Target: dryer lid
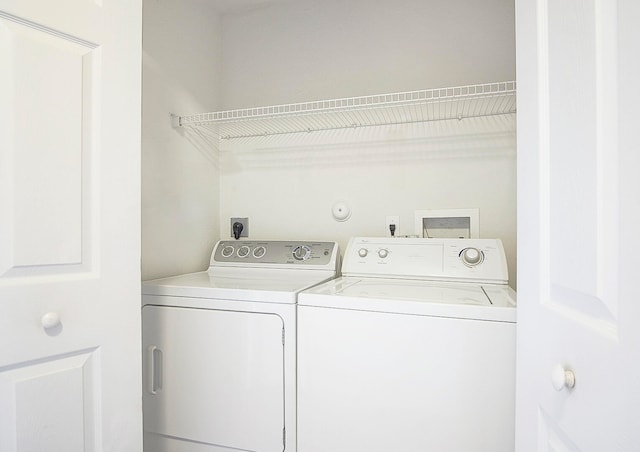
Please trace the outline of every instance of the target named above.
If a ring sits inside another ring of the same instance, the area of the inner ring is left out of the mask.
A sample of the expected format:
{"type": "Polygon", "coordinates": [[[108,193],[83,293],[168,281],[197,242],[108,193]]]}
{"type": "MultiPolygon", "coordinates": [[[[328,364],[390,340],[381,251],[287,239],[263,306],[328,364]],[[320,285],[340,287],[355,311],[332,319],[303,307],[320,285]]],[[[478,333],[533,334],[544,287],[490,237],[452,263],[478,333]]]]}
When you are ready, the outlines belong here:
{"type": "Polygon", "coordinates": [[[326,270],[318,271],[305,271],[266,269],[229,268],[213,268],[208,271],[194,273],[142,282],[142,295],[154,295],[203,298],[278,303],[295,303],[299,292],[335,277],[335,272],[326,270]]]}

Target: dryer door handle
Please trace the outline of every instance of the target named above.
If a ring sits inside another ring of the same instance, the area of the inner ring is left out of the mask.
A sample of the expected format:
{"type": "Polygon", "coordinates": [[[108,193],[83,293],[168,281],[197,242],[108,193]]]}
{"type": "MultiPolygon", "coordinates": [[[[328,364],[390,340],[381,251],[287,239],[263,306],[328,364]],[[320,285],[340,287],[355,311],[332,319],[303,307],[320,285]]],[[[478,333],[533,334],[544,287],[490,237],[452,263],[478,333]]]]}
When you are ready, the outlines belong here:
{"type": "Polygon", "coordinates": [[[146,370],[147,378],[146,385],[148,393],[155,395],[162,389],[162,351],[154,345],[150,345],[147,349],[147,366],[146,370]]]}

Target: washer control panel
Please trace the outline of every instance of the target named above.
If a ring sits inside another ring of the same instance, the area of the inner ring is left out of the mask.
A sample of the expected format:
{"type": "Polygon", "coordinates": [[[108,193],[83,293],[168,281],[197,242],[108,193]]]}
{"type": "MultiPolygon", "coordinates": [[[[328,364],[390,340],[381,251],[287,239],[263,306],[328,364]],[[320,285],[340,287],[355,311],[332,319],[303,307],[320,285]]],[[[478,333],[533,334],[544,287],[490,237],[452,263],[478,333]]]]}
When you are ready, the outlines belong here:
{"type": "Polygon", "coordinates": [[[230,263],[238,264],[293,265],[316,266],[325,266],[332,263],[337,256],[338,243],[332,242],[273,241],[220,241],[216,245],[212,254],[211,265],[230,263]]]}
{"type": "Polygon", "coordinates": [[[369,238],[357,237],[351,239],[345,253],[342,274],[347,276],[352,275],[371,277],[390,277],[433,280],[482,281],[502,283],[508,281],[508,272],[505,254],[501,241],[497,239],[443,239],[421,238],[369,238]]]}

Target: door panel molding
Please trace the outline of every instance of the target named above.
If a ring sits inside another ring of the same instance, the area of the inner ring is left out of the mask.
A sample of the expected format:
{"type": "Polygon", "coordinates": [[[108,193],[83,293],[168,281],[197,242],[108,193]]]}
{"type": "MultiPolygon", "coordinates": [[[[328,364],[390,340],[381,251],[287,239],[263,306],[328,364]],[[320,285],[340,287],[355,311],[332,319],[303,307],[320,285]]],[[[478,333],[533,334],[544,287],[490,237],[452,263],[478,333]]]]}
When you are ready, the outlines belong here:
{"type": "Polygon", "coordinates": [[[100,363],[100,350],[96,347],[39,360],[15,364],[0,368],[0,393],[5,403],[0,404],[0,417],[4,420],[0,426],[0,450],[23,452],[38,450],[74,451],[97,450],[100,424],[98,379],[100,363]]]}
{"type": "Polygon", "coordinates": [[[2,119],[6,129],[0,154],[0,165],[6,169],[0,184],[0,209],[5,217],[0,227],[0,284],[26,284],[44,278],[48,281],[62,274],[67,281],[70,273],[87,273],[95,270],[99,244],[94,226],[98,223],[98,199],[99,187],[97,157],[99,153],[101,112],[100,108],[101,50],[98,44],[50,28],[5,12],[0,11],[0,32],[3,36],[0,57],[9,69],[0,76],[0,94],[8,108],[2,119]]]}
{"type": "Polygon", "coordinates": [[[617,125],[617,84],[609,69],[615,66],[615,4],[598,0],[585,1],[569,0],[551,3],[547,0],[539,0],[537,4],[538,50],[538,103],[540,166],[540,220],[541,242],[540,270],[543,292],[542,303],[555,311],[582,319],[584,325],[611,338],[617,337],[618,301],[617,274],[618,225],[617,125]],[[579,103],[564,102],[569,95],[579,103]],[[553,36],[574,37],[560,40],[553,36]]]}

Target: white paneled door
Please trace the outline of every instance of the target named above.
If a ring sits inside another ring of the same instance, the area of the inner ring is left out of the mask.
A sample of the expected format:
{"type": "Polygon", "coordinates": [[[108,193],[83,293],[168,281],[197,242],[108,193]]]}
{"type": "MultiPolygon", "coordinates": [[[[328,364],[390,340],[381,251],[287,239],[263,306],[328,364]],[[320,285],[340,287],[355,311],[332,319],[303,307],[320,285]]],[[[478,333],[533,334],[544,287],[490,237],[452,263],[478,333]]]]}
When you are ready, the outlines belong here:
{"type": "Polygon", "coordinates": [[[517,451],[640,451],[640,273],[638,269],[640,218],[640,125],[638,80],[640,76],[640,4],[635,0],[517,0],[518,150],[518,310],[517,451]]]}
{"type": "Polygon", "coordinates": [[[0,452],[141,451],[140,291],[140,77],[141,55],[141,2],[137,0],[0,0],[0,452]]]}

